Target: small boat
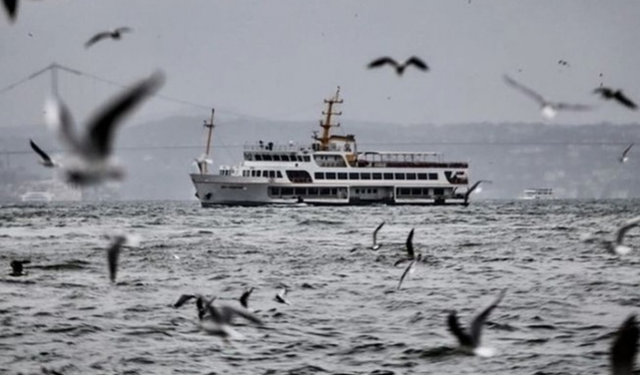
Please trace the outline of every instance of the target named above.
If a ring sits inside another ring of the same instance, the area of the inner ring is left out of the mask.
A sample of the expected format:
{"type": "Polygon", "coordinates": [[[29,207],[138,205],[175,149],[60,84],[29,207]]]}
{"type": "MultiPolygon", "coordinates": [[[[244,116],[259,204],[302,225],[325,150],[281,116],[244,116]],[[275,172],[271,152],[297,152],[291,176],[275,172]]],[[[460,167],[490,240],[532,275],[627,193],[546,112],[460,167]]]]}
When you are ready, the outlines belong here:
{"type": "Polygon", "coordinates": [[[549,188],[530,188],[524,190],[520,198],[520,199],[525,200],[545,200],[554,199],[553,189],[549,188]]]}

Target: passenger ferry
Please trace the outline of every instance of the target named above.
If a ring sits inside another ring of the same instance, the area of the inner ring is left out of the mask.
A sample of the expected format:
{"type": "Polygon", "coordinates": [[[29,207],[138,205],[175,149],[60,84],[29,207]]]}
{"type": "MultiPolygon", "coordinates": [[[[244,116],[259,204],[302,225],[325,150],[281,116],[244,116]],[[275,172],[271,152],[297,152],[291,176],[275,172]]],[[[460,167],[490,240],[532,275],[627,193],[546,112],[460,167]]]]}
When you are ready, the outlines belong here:
{"type": "Polygon", "coordinates": [[[199,172],[189,174],[196,189],[196,196],[204,207],[219,205],[309,204],[320,205],[410,204],[421,205],[467,204],[469,196],[468,173],[468,162],[445,161],[441,153],[432,152],[359,151],[354,134],[340,135],[331,134],[331,129],[341,125],[332,121],[342,113],[336,111],[336,106],[344,101],[339,98],[339,86],[335,95],[325,101],[324,119],[320,121],[321,135],[314,131],[313,144],[302,146],[293,143],[281,144],[260,141],[256,144],[245,146],[243,154],[244,160],[237,166],[220,166],[218,174],[208,173],[208,165],[212,163],[208,158],[213,128],[213,109],[210,121],[204,125],[208,130],[205,154],[196,160],[199,172]]]}
{"type": "Polygon", "coordinates": [[[520,199],[525,200],[545,200],[554,199],[553,190],[550,188],[531,188],[529,189],[525,189],[521,195],[520,199]]]}

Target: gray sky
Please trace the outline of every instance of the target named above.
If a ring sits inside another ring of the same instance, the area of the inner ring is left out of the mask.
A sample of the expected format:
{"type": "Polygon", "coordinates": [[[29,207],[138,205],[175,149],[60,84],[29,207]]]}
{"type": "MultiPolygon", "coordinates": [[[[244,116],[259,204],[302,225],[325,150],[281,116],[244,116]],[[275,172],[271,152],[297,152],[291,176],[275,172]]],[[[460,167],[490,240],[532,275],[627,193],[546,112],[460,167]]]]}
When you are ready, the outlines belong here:
{"type": "MultiPolygon", "coordinates": [[[[501,76],[506,73],[553,100],[599,105],[596,111],[585,113],[560,113],[555,122],[567,124],[639,122],[640,114],[609,102],[601,102],[590,92],[599,85],[601,72],[605,84],[621,89],[640,103],[640,0],[527,0],[440,0],[393,1],[303,0],[216,1],[208,0],[22,0],[15,24],[0,14],[0,89],[55,61],[117,82],[128,83],[161,67],[168,76],[162,94],[226,110],[276,120],[317,120],[323,102],[340,84],[344,101],[342,123],[358,120],[400,123],[521,122],[542,121],[535,103],[504,84],[501,76]],[[413,54],[421,57],[432,67],[430,72],[407,71],[400,79],[390,69],[366,70],[365,65],[383,54],[403,60],[413,54]],[[97,31],[127,25],[135,30],[118,42],[104,41],[87,50],[82,44],[97,31]],[[559,59],[569,61],[569,68],[557,64],[559,59]]],[[[0,96],[0,126],[13,126],[41,121],[42,106],[49,79],[42,77],[0,96]]],[[[117,89],[98,83],[63,74],[60,93],[80,118],[117,89]]],[[[142,116],[177,113],[207,116],[207,110],[155,100],[145,106],[142,116]]]]}

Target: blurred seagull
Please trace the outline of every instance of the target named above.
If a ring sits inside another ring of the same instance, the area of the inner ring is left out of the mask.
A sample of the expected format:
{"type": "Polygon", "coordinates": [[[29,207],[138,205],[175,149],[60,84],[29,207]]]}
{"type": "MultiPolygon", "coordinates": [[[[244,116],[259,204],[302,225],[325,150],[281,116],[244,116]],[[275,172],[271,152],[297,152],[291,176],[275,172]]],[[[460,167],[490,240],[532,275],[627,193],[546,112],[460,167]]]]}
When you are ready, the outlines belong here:
{"type": "Polygon", "coordinates": [[[239,300],[242,307],[243,307],[246,309],[248,309],[248,299],[253,291],[254,289],[253,287],[246,291],[241,295],[241,296],[239,300]]]}
{"type": "Polygon", "coordinates": [[[382,57],[371,62],[368,66],[369,69],[376,68],[380,67],[387,64],[395,67],[398,76],[402,76],[405,70],[409,65],[413,65],[417,68],[423,71],[427,71],[430,69],[428,67],[422,60],[415,56],[412,56],[402,64],[399,64],[397,61],[390,57],[382,57]]]}
{"type": "Polygon", "coordinates": [[[624,163],[628,161],[628,157],[627,155],[628,153],[634,145],[632,142],[623,152],[622,155],[619,160],[621,162],[619,163],[624,163]]]}
{"type": "Polygon", "coordinates": [[[279,292],[278,292],[274,298],[275,301],[281,303],[289,305],[291,305],[291,303],[286,299],[285,298],[286,293],[287,295],[288,290],[286,287],[282,287],[279,292]]]}
{"type": "Polygon", "coordinates": [[[207,303],[205,307],[207,314],[201,321],[200,327],[206,332],[210,334],[222,337],[226,340],[229,338],[241,338],[242,336],[231,327],[234,316],[239,316],[249,321],[258,325],[263,325],[262,321],[255,315],[243,308],[238,308],[226,305],[216,307],[211,303],[207,303]]]}
{"type": "Polygon", "coordinates": [[[637,106],[632,100],[625,96],[622,90],[614,90],[610,88],[604,87],[599,87],[593,90],[593,94],[600,94],[601,97],[606,100],[616,100],[620,104],[630,109],[635,110],[637,109],[637,106]]]}
{"type": "Polygon", "coordinates": [[[205,169],[205,164],[212,165],[213,163],[212,159],[207,159],[206,155],[202,154],[199,158],[194,158],[194,162],[195,162],[201,174],[204,173],[205,169]]]}
{"type": "Polygon", "coordinates": [[[373,244],[371,248],[371,250],[377,250],[383,245],[377,243],[377,234],[380,229],[384,226],[385,222],[384,220],[382,223],[377,226],[373,233],[373,244]]]}
{"type": "Polygon", "coordinates": [[[397,290],[399,290],[401,286],[403,281],[405,278],[409,273],[413,273],[415,270],[415,265],[417,261],[417,259],[415,259],[410,262],[410,263],[406,268],[403,273],[399,281],[397,288],[397,290]]]}
{"type": "Polygon", "coordinates": [[[202,320],[207,312],[205,306],[212,303],[216,300],[216,296],[208,300],[203,296],[199,294],[183,294],[173,306],[175,308],[179,308],[187,302],[195,298],[196,300],[196,306],[199,320],[202,320]]]}
{"type": "Polygon", "coordinates": [[[12,260],[10,264],[10,265],[12,269],[12,273],[8,274],[11,276],[24,276],[27,274],[24,270],[23,264],[28,264],[31,262],[28,260],[12,260]]]}
{"type": "Polygon", "coordinates": [[[128,27],[120,27],[113,30],[101,32],[96,34],[88,40],[85,44],[85,48],[89,48],[94,44],[103,39],[110,38],[116,40],[122,39],[121,38],[122,33],[132,32],[132,29],[128,27]]]}
{"type": "Polygon", "coordinates": [[[467,191],[465,194],[464,199],[464,205],[467,206],[468,206],[468,201],[471,194],[478,188],[481,183],[492,183],[492,181],[488,180],[479,180],[471,186],[467,191]]]}
{"type": "Polygon", "coordinates": [[[86,134],[83,138],[79,138],[73,129],[74,122],[70,111],[60,99],[56,98],[47,102],[45,111],[47,124],[57,132],[62,142],[66,144],[73,156],[63,169],[67,182],[78,185],[90,185],[99,183],[106,179],[121,179],[125,176],[123,168],[115,164],[111,157],[113,145],[113,134],[117,125],[142,102],[157,91],[162,85],[164,81],[164,75],[160,72],[156,72],[149,77],[139,81],[107,103],[93,115],[92,119],[88,121],[86,134]]]}
{"type": "Polygon", "coordinates": [[[637,351],[639,332],[635,319],[635,315],[631,315],[625,320],[616,333],[616,337],[611,347],[610,358],[611,366],[613,375],[633,375],[634,364],[637,351]]]}
{"type": "Polygon", "coordinates": [[[8,16],[11,22],[15,21],[17,15],[18,1],[19,0],[3,0],[3,3],[8,16]]]}
{"type": "Polygon", "coordinates": [[[406,241],[406,245],[407,257],[399,260],[395,262],[394,266],[396,266],[401,263],[407,261],[411,261],[415,260],[420,261],[422,258],[422,254],[418,254],[416,257],[414,250],[412,241],[414,233],[414,229],[413,227],[409,234],[406,241]]]}
{"type": "Polygon", "coordinates": [[[39,155],[41,159],[39,162],[44,166],[50,168],[57,166],[58,164],[53,161],[50,157],[31,140],[30,139],[30,144],[33,150],[39,155]]]}
{"type": "Polygon", "coordinates": [[[472,320],[468,331],[462,328],[459,323],[456,310],[452,310],[449,314],[447,320],[449,331],[458,339],[460,346],[463,351],[482,356],[491,356],[494,351],[490,348],[484,348],[480,347],[482,330],[484,323],[494,308],[496,308],[503,298],[507,289],[503,289],[495,300],[472,320]]]}
{"type": "Polygon", "coordinates": [[[549,119],[554,118],[559,110],[564,110],[581,111],[590,110],[591,106],[579,104],[570,104],[558,102],[552,102],[548,101],[538,93],[527,87],[517,82],[508,76],[504,75],[505,82],[528,96],[537,102],[540,106],[542,115],[549,119]]]}
{"type": "Polygon", "coordinates": [[[127,241],[127,236],[119,235],[115,236],[106,252],[107,256],[108,267],[110,282],[114,283],[116,279],[119,255],[122,247],[127,241]]]}
{"type": "Polygon", "coordinates": [[[616,231],[616,237],[614,241],[602,241],[605,247],[611,254],[618,255],[625,255],[632,251],[630,247],[623,245],[624,236],[629,230],[635,227],[640,225],[640,216],[638,216],[629,220],[616,231]]]}

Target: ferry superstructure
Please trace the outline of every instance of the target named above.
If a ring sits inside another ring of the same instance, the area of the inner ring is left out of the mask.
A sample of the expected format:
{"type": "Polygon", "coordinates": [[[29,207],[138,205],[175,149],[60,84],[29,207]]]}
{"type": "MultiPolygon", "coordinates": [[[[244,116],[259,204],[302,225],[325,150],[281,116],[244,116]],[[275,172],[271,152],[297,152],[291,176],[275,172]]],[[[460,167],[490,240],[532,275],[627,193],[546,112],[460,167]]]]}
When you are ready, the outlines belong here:
{"type": "Polygon", "coordinates": [[[520,198],[520,199],[525,200],[547,200],[554,199],[553,189],[549,188],[530,188],[524,190],[520,198]]]}
{"type": "Polygon", "coordinates": [[[336,106],[344,102],[339,97],[339,86],[335,95],[325,101],[324,119],[320,121],[321,135],[314,132],[313,143],[307,146],[301,146],[293,143],[281,144],[260,141],[256,144],[245,146],[243,154],[244,160],[237,166],[220,166],[218,174],[209,173],[208,166],[212,162],[208,159],[213,128],[213,109],[210,122],[204,124],[209,129],[205,154],[196,161],[200,172],[189,174],[196,189],[196,196],[204,207],[223,205],[305,204],[318,205],[412,204],[421,205],[468,204],[468,162],[447,162],[441,153],[428,152],[359,151],[354,134],[340,135],[330,134],[333,127],[341,126],[332,120],[342,112],[336,112],[336,106]]]}

